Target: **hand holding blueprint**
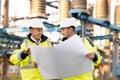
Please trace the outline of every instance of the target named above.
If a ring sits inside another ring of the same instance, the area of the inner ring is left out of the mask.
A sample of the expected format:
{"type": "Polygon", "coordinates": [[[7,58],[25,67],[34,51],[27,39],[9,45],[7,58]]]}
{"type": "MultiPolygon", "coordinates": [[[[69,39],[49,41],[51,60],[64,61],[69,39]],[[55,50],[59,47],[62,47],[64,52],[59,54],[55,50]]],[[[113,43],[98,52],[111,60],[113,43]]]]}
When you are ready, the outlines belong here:
{"type": "Polygon", "coordinates": [[[92,72],[94,67],[93,68],[93,64],[92,60],[89,59],[85,56],[88,51],[85,47],[83,43],[79,38],[77,35],[75,35],[65,41],[58,44],[58,45],[51,47],[44,47],[29,45],[33,58],[34,56],[35,61],[38,65],[38,70],[39,68],[40,72],[45,79],[59,79],[75,76],[89,72],[92,72]]]}

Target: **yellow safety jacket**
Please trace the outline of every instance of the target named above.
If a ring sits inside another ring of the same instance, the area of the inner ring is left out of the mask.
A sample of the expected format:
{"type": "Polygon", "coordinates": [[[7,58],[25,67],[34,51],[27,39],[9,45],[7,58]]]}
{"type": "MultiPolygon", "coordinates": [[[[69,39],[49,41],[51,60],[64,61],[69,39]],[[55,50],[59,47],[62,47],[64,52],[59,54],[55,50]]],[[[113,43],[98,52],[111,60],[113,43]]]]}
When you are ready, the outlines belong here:
{"type": "Polygon", "coordinates": [[[20,50],[15,50],[14,52],[10,57],[10,62],[14,64],[15,65],[19,65],[21,69],[20,71],[21,73],[22,80],[44,80],[38,69],[35,64],[33,57],[31,56],[30,55],[25,57],[25,59],[21,59],[20,57],[20,53],[27,49],[26,45],[28,44],[40,46],[46,46],[44,47],[52,46],[50,42],[48,41],[46,36],[42,35],[41,42],[40,44],[37,44],[33,41],[32,40],[30,37],[30,36],[29,34],[28,39],[25,40],[21,45],[21,46],[20,50]],[[27,40],[27,44],[26,42],[27,40]]]}
{"type": "MultiPolygon", "coordinates": [[[[98,57],[97,61],[93,62],[94,64],[94,66],[96,66],[100,64],[101,62],[101,60],[102,58],[97,50],[97,48],[92,46],[86,38],[84,38],[84,42],[85,46],[89,51],[90,52],[94,52],[97,56],[98,57]]],[[[76,76],[68,78],[61,79],[64,80],[93,80],[93,76],[92,72],[90,72],[76,76]]],[[[82,38],[81,39],[82,41],[82,38]]]]}

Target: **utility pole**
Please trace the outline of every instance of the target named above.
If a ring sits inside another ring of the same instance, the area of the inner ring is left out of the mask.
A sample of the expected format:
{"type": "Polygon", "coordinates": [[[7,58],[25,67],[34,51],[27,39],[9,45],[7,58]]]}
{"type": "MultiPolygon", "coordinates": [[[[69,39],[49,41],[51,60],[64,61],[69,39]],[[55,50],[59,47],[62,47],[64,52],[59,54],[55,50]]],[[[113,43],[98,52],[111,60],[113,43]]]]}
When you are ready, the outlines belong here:
{"type": "Polygon", "coordinates": [[[6,28],[10,25],[8,25],[8,19],[9,21],[8,16],[9,11],[8,13],[9,9],[9,0],[5,0],[4,8],[4,12],[2,24],[4,28],[6,28]]]}
{"type": "Polygon", "coordinates": [[[7,51],[4,51],[3,55],[2,56],[3,59],[2,62],[3,60],[2,65],[2,71],[3,69],[2,76],[2,80],[8,80],[8,74],[7,76],[8,66],[8,62],[7,55],[7,51]]]}
{"type": "MultiPolygon", "coordinates": [[[[2,59],[3,63],[2,61],[2,80],[8,80],[7,69],[8,71],[8,64],[7,55],[7,51],[4,50],[2,54],[3,61],[2,59]]],[[[2,24],[4,28],[7,28],[8,26],[8,12],[9,14],[8,10],[9,6],[8,8],[9,4],[9,0],[5,0],[4,7],[4,12],[2,24]]],[[[7,45],[6,46],[7,48],[7,45]]]]}

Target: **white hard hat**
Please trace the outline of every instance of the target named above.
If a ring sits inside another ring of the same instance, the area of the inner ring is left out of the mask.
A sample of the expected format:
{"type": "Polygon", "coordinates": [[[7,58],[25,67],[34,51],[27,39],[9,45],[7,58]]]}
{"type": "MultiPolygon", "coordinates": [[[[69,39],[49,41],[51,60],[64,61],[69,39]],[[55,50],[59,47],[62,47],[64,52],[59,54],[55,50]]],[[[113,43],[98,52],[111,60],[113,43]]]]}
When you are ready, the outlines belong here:
{"type": "Polygon", "coordinates": [[[45,27],[42,21],[38,18],[34,18],[30,20],[30,26],[29,24],[30,28],[43,28],[41,29],[45,28],[45,27]]]}
{"type": "Polygon", "coordinates": [[[77,27],[76,20],[73,18],[67,18],[63,20],[62,21],[60,24],[60,28],[63,28],[72,26],[77,27]]]}

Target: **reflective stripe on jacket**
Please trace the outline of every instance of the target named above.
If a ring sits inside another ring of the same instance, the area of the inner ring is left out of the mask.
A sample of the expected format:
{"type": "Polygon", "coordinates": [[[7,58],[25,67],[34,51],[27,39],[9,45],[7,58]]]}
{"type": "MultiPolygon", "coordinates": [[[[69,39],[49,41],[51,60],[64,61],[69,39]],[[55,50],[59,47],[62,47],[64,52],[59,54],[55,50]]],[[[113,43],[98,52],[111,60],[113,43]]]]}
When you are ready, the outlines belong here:
{"type": "Polygon", "coordinates": [[[93,80],[92,73],[93,72],[89,72],[89,73],[82,74],[77,76],[68,78],[62,79],[63,80],[93,80]]]}
{"type": "MultiPolygon", "coordinates": [[[[26,42],[24,41],[21,46],[20,50],[15,50],[14,52],[10,57],[10,62],[14,64],[15,65],[19,65],[21,69],[20,73],[21,71],[21,74],[22,80],[44,80],[40,73],[38,69],[35,65],[35,63],[33,57],[31,57],[31,64],[29,64],[29,60],[30,56],[28,56],[24,59],[21,59],[19,55],[21,52],[27,49],[26,46],[26,42]]],[[[34,43],[34,42],[29,39],[27,39],[27,43],[32,45],[43,46],[45,47],[52,46],[50,42],[46,39],[39,44],[34,43]]]]}

